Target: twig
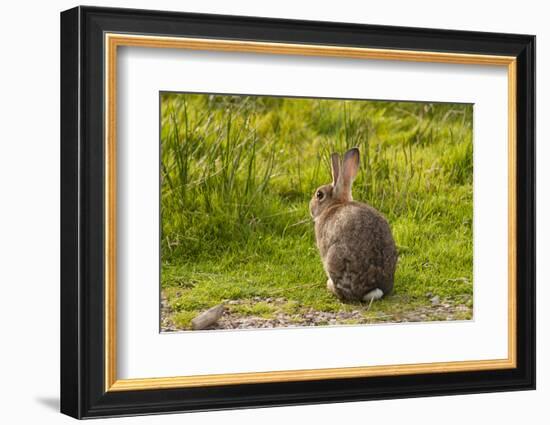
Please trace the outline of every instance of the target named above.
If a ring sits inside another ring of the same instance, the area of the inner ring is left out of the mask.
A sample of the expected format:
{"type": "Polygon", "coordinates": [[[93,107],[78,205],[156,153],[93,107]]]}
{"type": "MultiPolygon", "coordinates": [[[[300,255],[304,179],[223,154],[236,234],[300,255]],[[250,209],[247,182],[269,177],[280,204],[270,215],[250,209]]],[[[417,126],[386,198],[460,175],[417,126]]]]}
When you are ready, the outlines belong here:
{"type": "Polygon", "coordinates": [[[307,223],[311,221],[311,219],[305,219],[287,226],[288,227],[292,227],[297,226],[301,224],[307,223]]]}
{"type": "Polygon", "coordinates": [[[369,304],[365,311],[366,312],[368,312],[369,311],[374,300],[374,298],[373,296],[370,300],[369,304]]]}

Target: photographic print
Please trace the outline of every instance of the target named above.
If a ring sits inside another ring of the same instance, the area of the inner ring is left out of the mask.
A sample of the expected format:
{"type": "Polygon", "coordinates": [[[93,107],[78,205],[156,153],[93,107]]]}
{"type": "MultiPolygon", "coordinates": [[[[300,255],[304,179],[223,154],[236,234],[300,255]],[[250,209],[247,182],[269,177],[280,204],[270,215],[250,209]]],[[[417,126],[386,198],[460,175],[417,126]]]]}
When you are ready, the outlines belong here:
{"type": "Polygon", "coordinates": [[[60,411],[75,418],[88,418],[479,393],[535,389],[535,37],[531,35],[401,27],[79,6],[61,13],[61,314],[60,411]]]}
{"type": "Polygon", "coordinates": [[[473,104],[461,104],[162,92],[160,96],[161,192],[161,331],[277,328],[468,320],[473,318],[473,128],[473,104]]]}

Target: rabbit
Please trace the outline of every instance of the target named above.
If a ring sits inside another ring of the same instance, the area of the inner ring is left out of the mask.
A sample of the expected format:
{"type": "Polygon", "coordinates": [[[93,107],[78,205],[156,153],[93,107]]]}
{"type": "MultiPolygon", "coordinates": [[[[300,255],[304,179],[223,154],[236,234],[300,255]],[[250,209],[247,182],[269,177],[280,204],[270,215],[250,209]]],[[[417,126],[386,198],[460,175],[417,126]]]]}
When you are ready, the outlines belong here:
{"type": "Polygon", "coordinates": [[[394,276],[398,255],[396,246],[388,222],[382,214],[371,206],[364,203],[353,201],[352,194],[352,183],[358,172],[360,161],[359,148],[352,148],[345,153],[342,163],[337,152],[331,155],[332,174],[333,180],[332,184],[323,185],[315,191],[309,205],[310,213],[314,221],[316,241],[327,277],[327,289],[343,301],[376,301],[392,291],[394,283],[394,276]]]}

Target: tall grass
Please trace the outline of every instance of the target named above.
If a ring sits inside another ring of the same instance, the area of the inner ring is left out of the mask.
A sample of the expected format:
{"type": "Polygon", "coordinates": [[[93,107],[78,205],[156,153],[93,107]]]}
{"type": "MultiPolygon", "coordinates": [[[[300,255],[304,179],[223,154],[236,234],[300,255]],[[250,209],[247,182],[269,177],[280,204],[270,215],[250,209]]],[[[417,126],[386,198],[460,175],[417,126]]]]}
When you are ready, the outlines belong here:
{"type": "Polygon", "coordinates": [[[453,217],[456,205],[448,198],[461,191],[471,196],[472,172],[472,107],[467,105],[295,99],[164,94],[162,102],[162,233],[163,259],[169,261],[214,255],[229,244],[240,244],[252,235],[262,233],[280,236],[311,234],[310,224],[295,225],[308,217],[307,203],[316,187],[330,180],[328,159],[332,151],[340,152],[357,145],[361,152],[361,169],[354,186],[354,197],[371,203],[386,214],[391,221],[405,217],[410,220],[421,221],[443,216],[456,220],[468,211],[458,210],[459,217],[453,217]]]}

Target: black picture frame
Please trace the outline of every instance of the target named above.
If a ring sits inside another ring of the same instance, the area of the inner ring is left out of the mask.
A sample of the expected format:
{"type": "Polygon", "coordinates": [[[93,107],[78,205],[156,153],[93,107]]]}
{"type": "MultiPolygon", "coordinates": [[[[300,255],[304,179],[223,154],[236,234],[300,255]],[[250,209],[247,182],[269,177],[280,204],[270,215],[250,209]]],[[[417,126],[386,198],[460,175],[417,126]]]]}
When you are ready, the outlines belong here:
{"type": "Polygon", "coordinates": [[[77,7],[61,13],[61,412],[76,418],[83,418],[267,406],[306,404],[535,389],[535,37],[530,35],[504,34],[260,18],[90,7],[77,7]],[[150,34],[172,36],[357,47],[513,56],[517,59],[517,367],[512,369],[288,382],[111,392],[105,392],[104,291],[104,166],[104,36],[105,32],[150,34]]]}

